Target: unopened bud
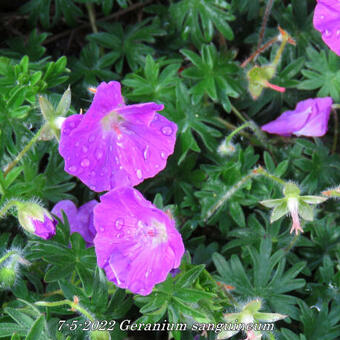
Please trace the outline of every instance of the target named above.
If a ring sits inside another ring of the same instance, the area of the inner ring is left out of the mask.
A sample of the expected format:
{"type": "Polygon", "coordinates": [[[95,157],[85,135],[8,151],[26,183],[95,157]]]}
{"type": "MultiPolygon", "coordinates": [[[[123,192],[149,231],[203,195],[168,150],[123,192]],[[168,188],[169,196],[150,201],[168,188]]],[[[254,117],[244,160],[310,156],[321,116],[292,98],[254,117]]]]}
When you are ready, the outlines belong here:
{"type": "Polygon", "coordinates": [[[0,268],[0,287],[4,289],[8,289],[12,287],[14,285],[16,277],[16,272],[14,267],[13,269],[13,266],[8,267],[6,266],[0,268]]]}
{"type": "Polygon", "coordinates": [[[44,239],[48,239],[54,236],[56,232],[56,221],[47,210],[40,206],[39,204],[31,202],[17,202],[18,215],[18,219],[20,224],[25,230],[38,236],[44,239]]]}

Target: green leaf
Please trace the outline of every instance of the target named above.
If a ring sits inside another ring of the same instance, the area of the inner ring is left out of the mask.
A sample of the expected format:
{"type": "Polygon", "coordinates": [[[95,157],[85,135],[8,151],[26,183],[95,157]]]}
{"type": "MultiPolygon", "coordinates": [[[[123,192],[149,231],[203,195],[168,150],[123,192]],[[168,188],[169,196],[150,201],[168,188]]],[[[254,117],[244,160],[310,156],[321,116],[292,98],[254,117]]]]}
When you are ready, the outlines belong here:
{"type": "Polygon", "coordinates": [[[32,326],[27,335],[25,339],[26,340],[37,340],[41,339],[45,336],[43,332],[43,331],[45,327],[45,319],[44,315],[41,315],[35,322],[32,326]]]}
{"type": "Polygon", "coordinates": [[[184,288],[189,286],[194,283],[204,269],[205,267],[206,266],[202,264],[200,265],[195,266],[184,273],[180,273],[176,278],[176,287],[179,287],[184,288]]]}

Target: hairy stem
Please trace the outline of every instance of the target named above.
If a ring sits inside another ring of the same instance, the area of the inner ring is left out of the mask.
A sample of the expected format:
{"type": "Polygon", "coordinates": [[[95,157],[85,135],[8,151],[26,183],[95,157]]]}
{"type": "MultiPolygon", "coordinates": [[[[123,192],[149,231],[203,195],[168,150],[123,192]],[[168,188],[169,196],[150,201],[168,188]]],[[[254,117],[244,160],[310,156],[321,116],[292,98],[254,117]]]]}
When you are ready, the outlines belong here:
{"type": "Polygon", "coordinates": [[[271,11],[274,1],[275,0],[268,0],[263,18],[260,32],[257,46],[257,50],[259,49],[262,43],[264,37],[265,31],[267,24],[271,11]]]}
{"type": "MultiPolygon", "coordinates": [[[[333,141],[332,150],[332,154],[334,154],[336,153],[338,137],[338,118],[337,113],[334,108],[332,111],[333,112],[334,120],[334,132],[333,141]]],[[[332,109],[334,107],[333,105],[332,109]]]]}
{"type": "Polygon", "coordinates": [[[12,207],[17,205],[18,201],[16,199],[12,199],[8,201],[4,204],[4,205],[0,210],[0,218],[4,217],[9,209],[12,207]]]}
{"type": "Polygon", "coordinates": [[[262,175],[269,178],[274,181],[282,185],[286,185],[286,181],[285,181],[278,177],[269,173],[269,172],[262,167],[261,166],[256,169],[253,171],[257,174],[262,175]]]}
{"type": "Polygon", "coordinates": [[[245,176],[238,182],[229,189],[208,211],[205,218],[204,219],[205,223],[224,203],[233,195],[233,194],[241,188],[244,183],[253,177],[257,174],[253,171],[250,172],[250,173],[245,176]]]}
{"type": "Polygon", "coordinates": [[[64,300],[52,302],[39,301],[34,304],[38,306],[49,307],[58,307],[63,305],[67,305],[71,307],[72,309],[76,310],[88,318],[90,321],[94,321],[95,319],[85,308],[79,305],[79,304],[69,300],[66,299],[64,300]]]}
{"type": "Polygon", "coordinates": [[[4,173],[4,177],[8,176],[7,175],[17,164],[30,149],[38,140],[45,126],[46,125],[43,125],[24,148],[22,150],[11,163],[7,165],[5,170],[4,173]]]}

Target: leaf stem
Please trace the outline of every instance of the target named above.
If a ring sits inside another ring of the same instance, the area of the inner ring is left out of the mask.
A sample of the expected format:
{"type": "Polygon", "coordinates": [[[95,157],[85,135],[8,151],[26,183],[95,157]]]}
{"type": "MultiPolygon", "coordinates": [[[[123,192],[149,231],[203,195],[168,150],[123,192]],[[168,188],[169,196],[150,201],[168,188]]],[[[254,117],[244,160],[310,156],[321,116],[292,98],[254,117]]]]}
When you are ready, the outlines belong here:
{"type": "Polygon", "coordinates": [[[299,237],[299,234],[296,234],[287,247],[284,248],[285,253],[286,252],[289,252],[295,244],[299,237]]]}
{"type": "Polygon", "coordinates": [[[11,256],[15,254],[18,255],[17,251],[12,250],[12,251],[7,252],[1,259],[0,257],[0,265],[7,259],[11,256]]]}
{"type": "Polygon", "coordinates": [[[259,50],[263,40],[265,31],[270,13],[273,5],[274,0],[268,0],[267,3],[261,26],[261,28],[260,32],[257,46],[257,50],[259,50]]]}
{"type": "Polygon", "coordinates": [[[244,117],[243,116],[241,112],[239,111],[238,110],[236,107],[231,104],[231,108],[234,113],[242,122],[246,123],[247,121],[248,120],[244,117]]]}
{"type": "Polygon", "coordinates": [[[95,11],[92,3],[87,2],[86,5],[88,13],[91,26],[93,33],[98,33],[98,29],[96,25],[96,20],[95,11]]]}
{"type": "Polygon", "coordinates": [[[71,307],[72,309],[76,310],[85,316],[91,321],[94,321],[95,319],[85,308],[74,302],[67,299],[64,300],[52,302],[39,301],[34,304],[38,306],[49,307],[58,307],[63,305],[67,305],[71,307]]]}
{"type": "Polygon", "coordinates": [[[10,199],[12,200],[8,200],[0,210],[0,218],[4,217],[9,209],[12,207],[17,205],[18,201],[15,199],[10,199]]]}
{"type": "Polygon", "coordinates": [[[257,175],[258,174],[253,171],[250,172],[250,173],[245,176],[238,182],[229,189],[208,211],[205,218],[204,217],[204,222],[206,222],[222,205],[238,190],[239,190],[246,181],[257,175]]]}
{"type": "Polygon", "coordinates": [[[226,143],[229,143],[236,134],[240,132],[244,129],[250,126],[250,122],[247,122],[238,127],[234,127],[236,128],[228,135],[226,139],[226,143]]]}
{"type": "Polygon", "coordinates": [[[38,140],[45,126],[44,124],[28,143],[16,157],[11,163],[7,165],[5,170],[4,173],[4,177],[8,176],[7,175],[17,164],[29,150],[38,140]]]}
{"type": "Polygon", "coordinates": [[[338,104],[334,105],[333,104],[332,108],[334,119],[334,132],[333,141],[332,150],[332,154],[334,154],[336,153],[338,137],[338,118],[337,113],[334,106],[339,105],[339,109],[340,107],[340,105],[338,104]]]}
{"type": "Polygon", "coordinates": [[[265,176],[278,183],[284,186],[285,184],[286,186],[286,181],[285,181],[278,177],[269,173],[269,172],[262,167],[261,166],[256,169],[253,171],[257,174],[259,174],[265,176]]]}

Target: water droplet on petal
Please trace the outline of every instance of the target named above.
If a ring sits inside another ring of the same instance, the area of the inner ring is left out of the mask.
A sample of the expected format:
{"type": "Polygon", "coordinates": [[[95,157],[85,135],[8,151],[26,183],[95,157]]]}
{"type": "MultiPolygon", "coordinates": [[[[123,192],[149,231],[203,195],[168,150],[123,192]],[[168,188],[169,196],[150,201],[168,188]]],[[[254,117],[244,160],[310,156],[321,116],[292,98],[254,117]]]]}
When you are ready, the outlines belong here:
{"type": "Polygon", "coordinates": [[[136,172],[137,177],[138,179],[142,179],[142,172],[139,168],[136,172]]]}
{"type": "Polygon", "coordinates": [[[110,151],[114,150],[113,149],[112,145],[110,145],[109,148],[110,151]]]}
{"type": "Polygon", "coordinates": [[[81,166],[84,167],[88,167],[90,165],[90,161],[87,159],[83,159],[81,163],[81,166]]]}
{"type": "Polygon", "coordinates": [[[96,189],[97,188],[93,185],[90,185],[90,189],[95,191],[96,189]]]}
{"type": "Polygon", "coordinates": [[[95,136],[93,135],[91,135],[88,140],[91,144],[95,139],[95,136]]]}
{"type": "Polygon", "coordinates": [[[122,228],[124,224],[124,220],[122,218],[118,218],[115,222],[115,226],[117,230],[121,230],[121,228],[122,228]]]}
{"type": "Polygon", "coordinates": [[[96,159],[99,160],[101,159],[103,155],[103,151],[102,150],[98,150],[96,153],[96,159]]]}
{"type": "Polygon", "coordinates": [[[119,164],[119,159],[116,155],[115,158],[116,164],[119,164]]]}
{"type": "Polygon", "coordinates": [[[164,126],[161,130],[164,135],[169,136],[173,133],[173,129],[169,126],[164,126]]]}
{"type": "Polygon", "coordinates": [[[84,147],[83,145],[82,150],[84,153],[87,153],[88,149],[85,145],[84,147]]]}
{"type": "Polygon", "coordinates": [[[166,158],[166,154],[163,152],[161,152],[161,158],[164,159],[166,158]]]}
{"type": "Polygon", "coordinates": [[[330,32],[327,28],[324,33],[325,37],[330,37],[332,33],[331,34],[331,30],[330,32]]]}
{"type": "Polygon", "coordinates": [[[72,129],[73,128],[75,127],[75,123],[74,122],[70,122],[69,125],[72,129]]]}
{"type": "Polygon", "coordinates": [[[100,229],[99,227],[100,231],[104,231],[105,230],[104,227],[100,227],[100,229]]]}
{"type": "Polygon", "coordinates": [[[91,171],[91,176],[95,177],[94,176],[96,175],[95,171],[91,171]]]}
{"type": "Polygon", "coordinates": [[[122,232],[119,233],[115,236],[118,238],[122,238],[124,235],[124,233],[122,232]]]}
{"type": "Polygon", "coordinates": [[[64,134],[67,135],[69,134],[70,130],[65,128],[63,131],[64,134]]]}
{"type": "Polygon", "coordinates": [[[78,142],[76,142],[75,145],[77,147],[81,144],[78,142]]]}
{"type": "Polygon", "coordinates": [[[324,20],[325,16],[324,18],[324,15],[321,15],[320,18],[322,20],[324,20]]]}
{"type": "Polygon", "coordinates": [[[159,167],[159,165],[157,164],[155,164],[155,168],[158,169],[159,167]]]}
{"type": "Polygon", "coordinates": [[[340,30],[339,28],[336,32],[336,36],[339,37],[340,35],[340,30]]]}
{"type": "Polygon", "coordinates": [[[144,160],[147,160],[148,156],[149,148],[149,146],[146,146],[143,153],[144,160]]]}
{"type": "Polygon", "coordinates": [[[76,166],[72,166],[67,169],[71,172],[76,172],[77,171],[77,167],[76,166]]]}

